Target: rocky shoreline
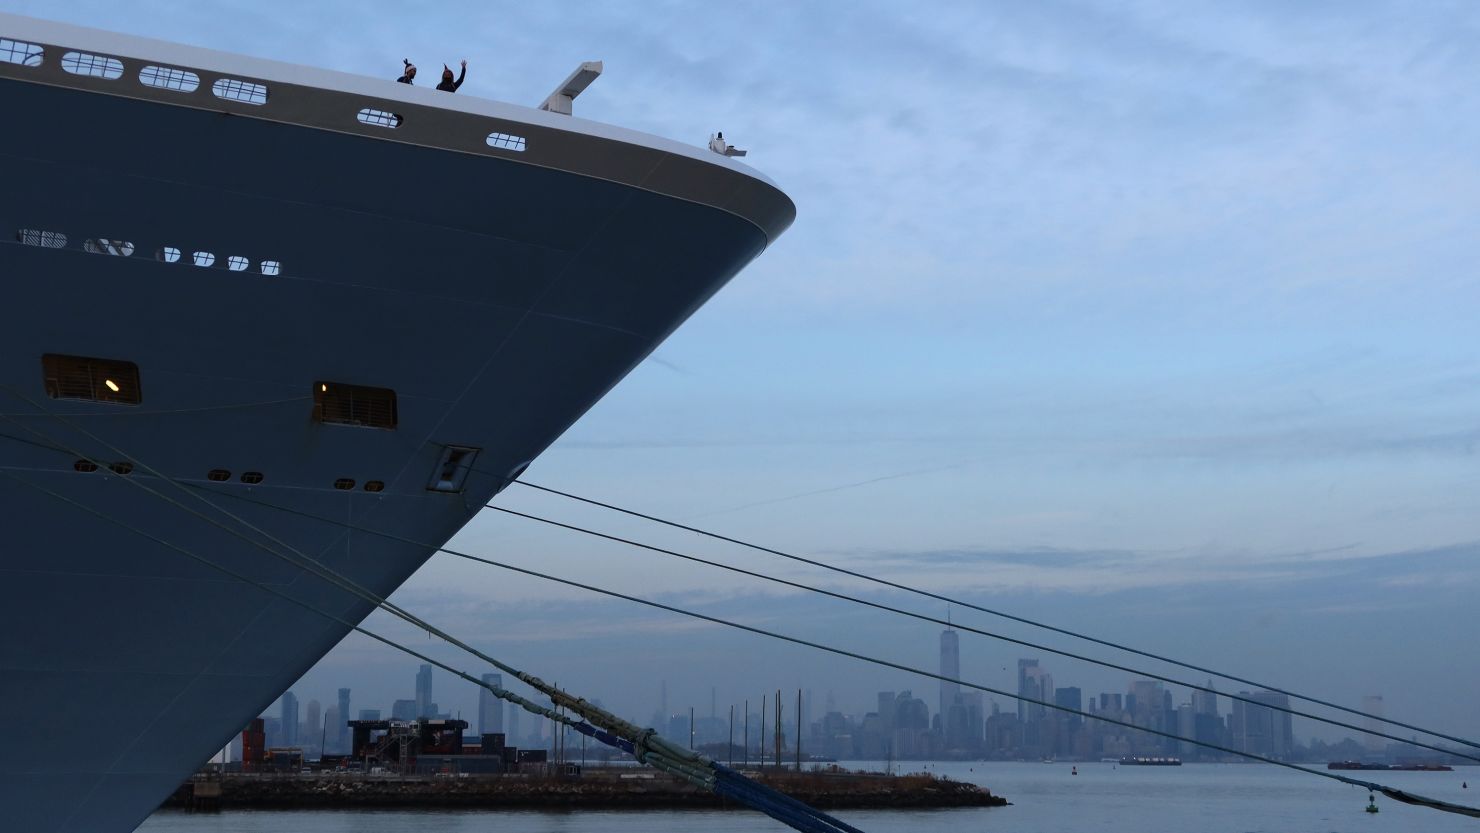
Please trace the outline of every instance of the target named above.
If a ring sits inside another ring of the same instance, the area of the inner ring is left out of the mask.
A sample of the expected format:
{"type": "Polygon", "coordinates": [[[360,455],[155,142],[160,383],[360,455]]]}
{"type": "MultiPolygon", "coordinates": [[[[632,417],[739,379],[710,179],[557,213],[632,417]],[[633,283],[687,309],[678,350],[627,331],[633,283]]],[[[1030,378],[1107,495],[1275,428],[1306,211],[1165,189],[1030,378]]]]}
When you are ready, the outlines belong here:
{"type": "MultiPolygon", "coordinates": [[[[532,775],[387,777],[332,774],[256,775],[229,774],[220,779],[187,781],[162,807],[181,809],[342,809],[372,807],[500,809],[714,809],[740,806],[667,775],[625,768],[591,771],[572,777],[532,775]]],[[[911,809],[1002,806],[1009,802],[978,786],[929,775],[892,776],[873,773],[825,772],[753,774],[758,780],[808,804],[826,809],[911,809]]]]}

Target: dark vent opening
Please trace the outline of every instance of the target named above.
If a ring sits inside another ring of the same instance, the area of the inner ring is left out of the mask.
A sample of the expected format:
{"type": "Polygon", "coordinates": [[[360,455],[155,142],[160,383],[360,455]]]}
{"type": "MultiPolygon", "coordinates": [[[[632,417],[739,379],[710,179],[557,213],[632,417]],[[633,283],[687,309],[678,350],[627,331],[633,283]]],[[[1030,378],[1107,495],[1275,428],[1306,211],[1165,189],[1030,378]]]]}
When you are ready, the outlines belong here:
{"type": "Polygon", "coordinates": [[[355,480],[350,478],[339,478],[334,483],[334,487],[339,490],[352,490],[355,486],[355,480]]]}
{"type": "Polygon", "coordinates": [[[389,389],[320,381],[314,383],[314,416],[317,421],[325,423],[385,429],[394,429],[397,424],[397,408],[395,391],[389,389]]]}
{"type": "Polygon", "coordinates": [[[97,464],[91,461],[83,459],[80,459],[74,462],[73,466],[76,471],[84,473],[88,473],[95,472],[99,468],[97,464]]]}
{"type": "Polygon", "coordinates": [[[365,483],[363,489],[368,492],[380,492],[384,490],[385,486],[384,481],[373,480],[365,483]]]}
{"type": "Polygon", "coordinates": [[[115,462],[108,467],[116,474],[121,475],[128,475],[132,473],[134,469],[134,465],[128,461],[115,462]]]}
{"type": "Polygon", "coordinates": [[[213,469],[208,472],[207,476],[208,480],[215,482],[223,482],[229,480],[231,476],[231,472],[223,469],[213,469]]]}
{"type": "Polygon", "coordinates": [[[447,446],[444,450],[427,488],[432,491],[453,492],[461,492],[479,449],[469,447],[447,446]]]}
{"type": "Polygon", "coordinates": [[[46,393],[52,398],[89,400],[113,404],[136,405],[141,401],[138,367],[130,361],[48,354],[43,356],[43,370],[46,393]]]}
{"type": "Polygon", "coordinates": [[[240,478],[241,482],[245,484],[256,484],[261,483],[264,479],[264,475],[260,472],[253,471],[243,472],[240,478]]]}

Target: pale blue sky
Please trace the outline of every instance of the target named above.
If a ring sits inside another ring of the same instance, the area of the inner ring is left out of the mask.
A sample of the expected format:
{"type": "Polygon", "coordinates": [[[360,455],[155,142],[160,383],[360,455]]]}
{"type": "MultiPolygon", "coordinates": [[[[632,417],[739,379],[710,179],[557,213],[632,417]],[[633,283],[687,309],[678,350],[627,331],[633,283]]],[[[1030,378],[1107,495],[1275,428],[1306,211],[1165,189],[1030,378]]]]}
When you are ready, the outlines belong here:
{"type": "MultiPolygon", "coordinates": [[[[576,104],[580,115],[699,144],[719,128],[797,200],[798,223],[531,468],[530,479],[986,600],[1004,607],[1212,660],[1352,703],[1378,691],[1405,717],[1480,736],[1480,676],[1473,664],[1473,597],[1480,580],[1480,339],[1477,335],[1480,108],[1480,7],[1470,3],[862,2],[530,3],[0,2],[0,9],[392,79],[404,55],[426,67],[469,60],[466,94],[536,104],[579,60],[604,59],[607,73],[576,104]]],[[[399,599],[541,673],[645,717],[665,676],[677,703],[708,703],[708,684],[837,689],[844,709],[862,711],[870,690],[933,685],[798,654],[468,567],[433,561],[399,599]],[[451,586],[458,606],[435,609],[451,586]]],[[[934,632],[774,595],[771,589],[487,514],[456,540],[459,546],[930,665],[934,632]]],[[[351,639],[298,686],[304,700],[348,681],[371,707],[410,695],[412,665],[351,639]]],[[[712,553],[715,548],[513,490],[504,503],[712,553]]],[[[1000,685],[1016,652],[963,639],[963,673],[1000,685]]],[[[1123,691],[1125,679],[1046,660],[1060,682],[1123,691]]],[[[735,553],[735,561],[803,574],[735,553]]]]}

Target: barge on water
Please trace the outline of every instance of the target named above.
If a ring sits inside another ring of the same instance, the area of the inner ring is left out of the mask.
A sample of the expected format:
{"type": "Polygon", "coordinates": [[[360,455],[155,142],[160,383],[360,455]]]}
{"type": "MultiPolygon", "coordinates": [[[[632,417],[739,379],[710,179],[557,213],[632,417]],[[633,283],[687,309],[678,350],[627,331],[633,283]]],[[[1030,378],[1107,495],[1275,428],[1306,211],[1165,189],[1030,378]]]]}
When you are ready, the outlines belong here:
{"type": "Polygon", "coordinates": [[[1446,772],[1453,771],[1451,766],[1435,763],[1409,764],[1396,764],[1370,763],[1354,761],[1342,761],[1338,762],[1330,762],[1327,766],[1329,770],[1352,770],[1446,772]]]}
{"type": "Polygon", "coordinates": [[[1169,757],[1125,756],[1119,759],[1119,764],[1129,766],[1181,766],[1182,762],[1179,758],[1169,757]]]}

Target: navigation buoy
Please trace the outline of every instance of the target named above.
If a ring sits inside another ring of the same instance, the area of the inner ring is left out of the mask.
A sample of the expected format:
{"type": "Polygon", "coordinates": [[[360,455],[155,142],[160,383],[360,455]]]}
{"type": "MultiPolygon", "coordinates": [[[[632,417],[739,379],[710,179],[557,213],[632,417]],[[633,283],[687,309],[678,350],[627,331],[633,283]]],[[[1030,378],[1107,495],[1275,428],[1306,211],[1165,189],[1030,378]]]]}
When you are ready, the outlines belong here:
{"type": "Polygon", "coordinates": [[[1071,767],[1071,775],[1077,775],[1077,766],[1073,766],[1075,767],[1071,767]]]}
{"type": "Polygon", "coordinates": [[[1369,792],[1369,803],[1365,809],[1366,813],[1377,813],[1381,811],[1375,802],[1375,795],[1369,792]]]}
{"type": "Polygon", "coordinates": [[[1469,787],[1468,786],[1467,782],[1462,782],[1462,789],[1466,789],[1469,787]]]}

